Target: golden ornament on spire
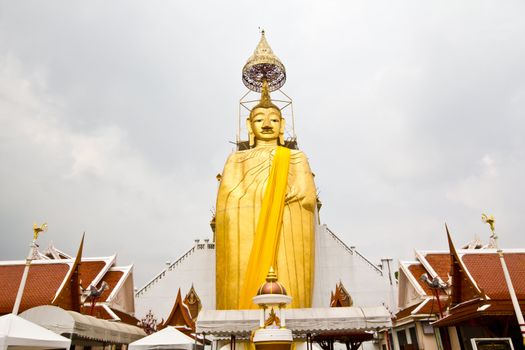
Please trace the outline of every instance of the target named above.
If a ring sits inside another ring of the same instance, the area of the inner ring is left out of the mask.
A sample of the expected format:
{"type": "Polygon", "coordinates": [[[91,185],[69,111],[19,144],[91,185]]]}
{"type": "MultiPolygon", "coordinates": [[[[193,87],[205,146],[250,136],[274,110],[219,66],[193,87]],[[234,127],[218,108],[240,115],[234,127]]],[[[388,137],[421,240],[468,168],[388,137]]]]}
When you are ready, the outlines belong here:
{"type": "Polygon", "coordinates": [[[266,280],[268,282],[276,282],[277,280],[277,276],[274,270],[273,266],[271,266],[267,275],[266,280]]]}
{"type": "Polygon", "coordinates": [[[264,29],[261,33],[261,38],[253,54],[248,60],[243,68],[242,75],[243,82],[247,88],[253,91],[261,92],[265,79],[267,82],[269,92],[277,90],[283,86],[286,80],[286,73],[284,65],[281,62],[274,54],[265,37],[264,29]]]}

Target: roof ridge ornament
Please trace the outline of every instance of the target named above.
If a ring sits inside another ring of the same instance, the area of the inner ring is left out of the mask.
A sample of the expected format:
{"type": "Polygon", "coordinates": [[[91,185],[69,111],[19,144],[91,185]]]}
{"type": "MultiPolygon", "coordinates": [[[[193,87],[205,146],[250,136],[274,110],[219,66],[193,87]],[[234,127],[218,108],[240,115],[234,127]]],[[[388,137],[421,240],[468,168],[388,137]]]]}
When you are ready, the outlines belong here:
{"type": "Polygon", "coordinates": [[[268,84],[268,88],[270,92],[280,89],[284,84],[286,80],[286,72],[283,64],[273,52],[266,39],[265,32],[266,31],[262,30],[260,40],[253,54],[252,54],[243,68],[242,73],[242,80],[246,87],[251,90],[257,92],[262,92],[263,82],[265,79],[268,84]]]}

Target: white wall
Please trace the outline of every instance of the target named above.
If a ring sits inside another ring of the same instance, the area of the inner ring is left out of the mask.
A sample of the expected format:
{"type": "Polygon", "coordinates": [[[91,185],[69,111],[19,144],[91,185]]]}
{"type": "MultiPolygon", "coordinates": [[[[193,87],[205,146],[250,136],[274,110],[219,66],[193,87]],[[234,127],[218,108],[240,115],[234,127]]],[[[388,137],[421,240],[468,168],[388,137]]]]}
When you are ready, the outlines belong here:
{"type": "Polygon", "coordinates": [[[346,289],[350,294],[354,302],[354,306],[371,306],[386,305],[391,306],[391,290],[389,284],[389,279],[387,274],[383,274],[379,268],[367,261],[354,250],[350,249],[343,244],[330,233],[326,225],[319,225],[316,240],[316,264],[313,299],[313,307],[329,307],[331,291],[335,291],[336,284],[341,281],[346,289]]]}
{"type": "MultiPolygon", "coordinates": [[[[336,285],[340,280],[351,296],[354,302],[354,306],[371,306],[386,305],[390,306],[391,292],[388,275],[354,251],[352,251],[331,234],[325,224],[318,227],[316,241],[315,274],[313,300],[313,307],[329,307],[331,292],[335,290],[336,285]]],[[[136,317],[140,319],[151,309],[158,320],[166,319],[173,305],[179,286],[184,297],[193,283],[196,291],[201,299],[204,308],[215,309],[215,249],[209,249],[206,243],[204,249],[196,249],[200,244],[196,244],[193,251],[180,260],[171,270],[167,269],[161,272],[162,277],[158,279],[146,289],[136,294],[136,317]]]]}
{"type": "Polygon", "coordinates": [[[172,269],[168,268],[161,272],[161,276],[146,289],[137,293],[135,299],[136,316],[139,320],[146,315],[150,309],[160,322],[162,318],[167,318],[175,302],[176,296],[179,288],[181,288],[182,298],[187,294],[193,284],[196,292],[201,300],[203,308],[211,309],[215,309],[215,252],[214,245],[202,242],[194,245],[194,250],[173,264],[172,269]]]}

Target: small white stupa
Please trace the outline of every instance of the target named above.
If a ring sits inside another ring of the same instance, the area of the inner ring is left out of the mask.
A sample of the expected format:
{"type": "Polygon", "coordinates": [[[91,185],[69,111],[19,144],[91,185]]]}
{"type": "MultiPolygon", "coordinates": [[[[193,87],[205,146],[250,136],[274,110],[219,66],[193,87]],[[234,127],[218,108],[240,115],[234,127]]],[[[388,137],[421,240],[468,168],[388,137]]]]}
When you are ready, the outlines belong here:
{"type": "Polygon", "coordinates": [[[286,318],[285,311],[286,305],[291,304],[292,298],[286,294],[286,290],[282,284],[278,282],[277,276],[272,266],[266,278],[266,282],[262,284],[252,301],[259,306],[260,312],[259,329],[254,331],[252,340],[257,350],[289,350],[293,341],[292,331],[286,328],[286,318]]]}

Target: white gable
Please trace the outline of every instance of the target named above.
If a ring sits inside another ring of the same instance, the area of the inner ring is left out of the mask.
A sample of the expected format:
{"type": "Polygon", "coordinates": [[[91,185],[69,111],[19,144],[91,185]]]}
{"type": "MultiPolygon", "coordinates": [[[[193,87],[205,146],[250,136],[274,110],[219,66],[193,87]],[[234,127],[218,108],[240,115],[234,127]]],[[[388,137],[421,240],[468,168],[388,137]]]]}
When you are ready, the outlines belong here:
{"type": "MultiPolygon", "coordinates": [[[[312,307],[329,307],[331,294],[335,289],[337,283],[341,281],[351,296],[355,306],[363,307],[385,305],[391,310],[395,310],[394,286],[391,286],[389,276],[354,249],[348,247],[324,225],[317,226],[315,256],[315,275],[313,299],[312,307]]],[[[168,317],[174,303],[179,287],[183,296],[189,291],[192,284],[201,300],[204,309],[215,309],[215,244],[201,241],[175,262],[158,274],[154,279],[139,290],[135,295],[136,317],[140,319],[146,315],[150,309],[159,321],[168,317]]]]}
{"type": "Polygon", "coordinates": [[[350,248],[346,245],[323,224],[317,227],[315,259],[316,263],[313,302],[313,307],[329,307],[331,294],[335,289],[337,283],[341,281],[353,299],[354,305],[362,307],[384,305],[391,307],[395,303],[393,299],[393,290],[390,285],[389,276],[359,253],[355,248],[350,248]]]}
{"type": "Polygon", "coordinates": [[[202,303],[203,308],[211,309],[215,309],[215,244],[201,241],[195,244],[190,250],[160,273],[151,281],[139,290],[135,295],[135,301],[136,317],[140,319],[146,315],[150,309],[159,322],[162,318],[167,319],[172,308],[175,302],[179,287],[183,297],[190,289],[193,283],[194,288],[202,303]]]}

